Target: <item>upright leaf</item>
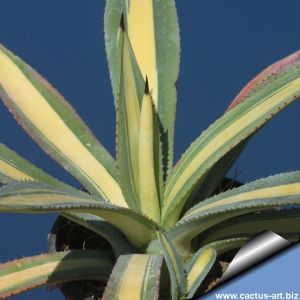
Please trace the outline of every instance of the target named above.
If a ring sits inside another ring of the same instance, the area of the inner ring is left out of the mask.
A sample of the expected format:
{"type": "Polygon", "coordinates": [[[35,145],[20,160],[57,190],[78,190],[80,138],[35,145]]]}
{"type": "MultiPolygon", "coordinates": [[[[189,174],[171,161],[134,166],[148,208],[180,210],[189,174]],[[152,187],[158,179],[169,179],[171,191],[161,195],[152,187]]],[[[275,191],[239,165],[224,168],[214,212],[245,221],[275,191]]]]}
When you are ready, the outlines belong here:
{"type": "Polygon", "coordinates": [[[117,38],[118,26],[121,14],[124,13],[129,39],[141,70],[143,77],[148,76],[150,89],[153,95],[154,103],[160,119],[165,137],[165,145],[169,169],[172,165],[173,153],[173,142],[176,102],[176,89],[175,85],[177,80],[179,67],[179,54],[180,50],[179,41],[179,31],[175,4],[173,0],[147,0],[143,1],[135,0],[108,0],[106,5],[105,18],[105,36],[106,48],[113,90],[116,98],[118,87],[117,85],[119,76],[117,63],[115,59],[117,52],[117,38]]]}
{"type": "Polygon", "coordinates": [[[217,162],[235,147],[239,145],[243,145],[244,141],[255,133],[275,115],[294,101],[300,97],[300,54],[297,53],[290,56],[297,59],[287,58],[277,63],[281,66],[280,70],[273,67],[276,72],[271,74],[271,79],[262,84],[244,101],[228,112],[214,123],[196,139],[182,157],[174,169],[166,185],[165,200],[163,211],[163,219],[165,226],[169,226],[175,223],[188,197],[197,183],[203,179],[217,162]]]}
{"type": "Polygon", "coordinates": [[[58,92],[29,66],[2,46],[0,46],[0,93],[3,100],[15,117],[32,138],[38,142],[40,146],[81,182],[91,193],[97,194],[112,202],[121,206],[127,206],[119,186],[116,180],[115,167],[114,161],[109,154],[95,138],[83,122],[77,115],[73,109],[62,97],[58,92]]]}
{"type": "Polygon", "coordinates": [[[64,283],[64,282],[80,280],[96,280],[105,282],[108,278],[113,266],[110,255],[104,251],[86,250],[72,250],[72,251],[47,254],[40,255],[32,257],[28,257],[16,260],[6,263],[0,265],[0,299],[4,299],[25,291],[42,286],[42,285],[64,283]]]}
{"type": "Polygon", "coordinates": [[[162,264],[162,255],[157,255],[135,254],[133,255],[124,255],[120,256],[113,270],[102,299],[105,300],[125,299],[136,300],[159,300],[159,282],[162,264]]]}
{"type": "Polygon", "coordinates": [[[145,83],[143,78],[141,75],[134,57],[127,35],[124,31],[124,21],[122,16],[118,37],[119,56],[120,64],[120,84],[118,96],[116,100],[117,111],[117,162],[120,181],[121,186],[129,205],[137,210],[140,208],[139,201],[139,188],[138,165],[138,141],[139,133],[140,111],[141,102],[143,97],[143,92],[145,83]]]}
{"type": "Polygon", "coordinates": [[[148,215],[156,221],[159,222],[160,220],[160,204],[158,192],[156,182],[156,177],[154,157],[154,116],[152,104],[152,99],[150,94],[148,85],[148,81],[146,79],[145,95],[144,95],[141,109],[141,113],[139,131],[139,149],[138,153],[139,165],[139,182],[140,202],[141,210],[143,213],[148,215]]]}

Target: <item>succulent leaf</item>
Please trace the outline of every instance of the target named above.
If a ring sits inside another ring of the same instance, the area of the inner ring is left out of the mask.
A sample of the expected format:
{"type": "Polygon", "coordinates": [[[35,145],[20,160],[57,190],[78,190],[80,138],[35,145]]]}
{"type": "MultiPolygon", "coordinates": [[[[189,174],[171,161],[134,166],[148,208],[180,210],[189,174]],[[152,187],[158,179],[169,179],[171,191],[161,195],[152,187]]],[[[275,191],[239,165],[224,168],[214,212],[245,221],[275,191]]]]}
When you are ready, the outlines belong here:
{"type": "Polygon", "coordinates": [[[120,185],[127,201],[129,206],[137,210],[140,208],[139,201],[138,152],[138,144],[140,115],[141,103],[143,96],[143,92],[145,83],[134,57],[127,35],[122,29],[120,29],[118,39],[119,39],[120,57],[120,86],[118,96],[116,100],[117,126],[117,149],[116,151],[120,185]]]}
{"type": "Polygon", "coordinates": [[[146,300],[159,300],[159,282],[162,264],[163,255],[157,255],[135,254],[133,255],[124,255],[120,256],[114,268],[109,280],[104,294],[102,299],[105,300],[119,299],[146,300]]]}
{"type": "Polygon", "coordinates": [[[163,220],[166,226],[174,224],[174,222],[178,217],[183,206],[189,195],[197,183],[202,180],[213,166],[233,148],[241,144],[256,132],[279,112],[300,97],[300,63],[299,59],[292,61],[285,59],[286,64],[283,69],[282,62],[279,62],[284,71],[273,74],[273,79],[261,85],[259,89],[255,90],[247,99],[229,111],[214,123],[195,140],[189,148],[183,155],[173,171],[166,185],[165,196],[165,201],[162,213],[163,220]]]}
{"type": "Polygon", "coordinates": [[[187,294],[186,299],[190,299],[192,298],[214,264],[217,256],[217,253],[215,249],[208,247],[204,247],[206,248],[202,248],[194,254],[192,258],[186,267],[187,287],[187,294]]]}
{"type": "Polygon", "coordinates": [[[90,279],[91,280],[106,281],[108,278],[113,266],[109,254],[103,251],[87,250],[73,250],[73,251],[53,253],[24,258],[2,264],[0,264],[0,299],[4,299],[33,288],[48,284],[56,284],[70,281],[90,279]]]}
{"type": "Polygon", "coordinates": [[[274,63],[265,69],[260,73],[245,86],[239,93],[231,103],[228,107],[226,111],[229,111],[247,99],[251,96],[258,91],[262,89],[266,86],[273,83],[280,75],[284,75],[285,72],[289,72],[289,69],[299,65],[300,51],[298,51],[274,63]]]}
{"type": "MultiPolygon", "coordinates": [[[[0,165],[1,177],[7,175],[8,181],[6,182],[2,181],[2,183],[10,183],[14,181],[35,180],[51,184],[55,187],[66,189],[74,192],[75,189],[63,183],[46,173],[18,155],[18,154],[8,148],[4,145],[0,143],[0,165]]],[[[61,214],[69,219],[95,232],[107,240],[111,245],[116,256],[119,256],[120,254],[132,252],[132,248],[128,243],[126,239],[122,233],[109,223],[100,218],[93,215],[74,213],[72,214],[61,214]]]]}
{"type": "Polygon", "coordinates": [[[205,246],[210,247],[216,250],[218,256],[228,251],[230,251],[234,249],[240,248],[250,239],[246,237],[239,237],[235,238],[222,240],[218,240],[207,245],[205,246]]]}
{"type": "Polygon", "coordinates": [[[142,213],[147,214],[157,222],[160,222],[160,204],[157,186],[154,157],[154,115],[152,103],[152,99],[148,89],[148,82],[146,79],[146,86],[141,109],[141,113],[139,131],[139,147],[138,151],[139,167],[139,182],[140,204],[142,213]]]}
{"type": "Polygon", "coordinates": [[[186,285],[184,265],[182,259],[178,254],[172,243],[164,232],[157,230],[157,239],[159,240],[163,253],[169,271],[171,282],[171,294],[172,300],[181,299],[185,294],[186,285]]]}
{"type": "MultiPolygon", "coordinates": [[[[191,194],[188,198],[181,212],[182,216],[188,209],[206,199],[213,196],[216,192],[217,193],[224,191],[219,189],[227,179],[225,176],[245,147],[247,143],[247,140],[243,143],[235,147],[231,150],[213,166],[193,190],[191,194]]],[[[224,190],[231,189],[231,184],[227,185],[224,190]]],[[[236,182],[235,178],[231,179],[233,186],[236,182]]],[[[174,216],[175,220],[177,217],[175,214],[174,216]]]]}
{"type": "Polygon", "coordinates": [[[124,235],[119,229],[103,219],[97,216],[91,214],[81,213],[62,213],[61,215],[70,220],[94,232],[108,241],[111,246],[113,251],[116,258],[123,254],[134,253],[135,249],[131,246],[124,235]]]}
{"type": "Polygon", "coordinates": [[[73,108],[68,104],[56,90],[29,66],[1,45],[0,50],[0,91],[3,100],[18,121],[31,137],[36,140],[41,147],[55,159],[74,176],[91,192],[102,196],[113,203],[123,206],[127,206],[119,186],[116,180],[114,160],[92,134],[87,127],[75,112],[73,108]]]}
{"type": "Polygon", "coordinates": [[[9,183],[14,181],[35,180],[47,183],[59,188],[70,189],[74,190],[72,187],[64,183],[53,177],[26,160],[3,144],[0,144],[0,183],[9,183]],[[1,180],[2,176],[4,176],[8,179],[7,182],[1,180]]]}
{"type": "Polygon", "coordinates": [[[10,182],[16,181],[33,180],[33,177],[29,175],[27,169],[26,172],[20,170],[20,166],[17,166],[20,161],[19,159],[17,163],[14,158],[20,158],[17,154],[12,151],[2,144],[0,144],[0,183],[3,184],[12,183],[10,182]]]}
{"type": "Polygon", "coordinates": [[[161,207],[163,203],[164,192],[165,182],[167,175],[167,170],[166,153],[164,153],[164,148],[165,142],[163,142],[164,139],[160,122],[159,117],[155,108],[154,106],[153,109],[153,151],[154,167],[156,184],[158,197],[159,198],[160,206],[161,207]]]}
{"type": "Polygon", "coordinates": [[[257,212],[245,216],[243,215],[227,220],[209,229],[201,235],[201,244],[204,245],[217,240],[232,238],[242,235],[246,237],[250,237],[266,230],[271,231],[287,239],[291,236],[297,235],[300,237],[299,231],[300,219],[300,209],[286,209],[284,210],[276,210],[257,212]]]}
{"type": "Polygon", "coordinates": [[[116,162],[93,135],[74,110],[50,84],[22,60],[0,45],[0,96],[19,123],[43,149],[82,183],[87,192],[80,191],[61,182],[33,165],[0,143],[0,184],[6,184],[0,190],[0,213],[21,213],[38,214],[56,212],[103,237],[111,245],[110,252],[83,250],[58,253],[25,258],[0,265],[0,300],[44,284],[59,284],[69,281],[95,280],[108,282],[102,299],[157,300],[161,298],[176,300],[193,298],[220,255],[243,246],[251,236],[264,230],[271,230],[292,241],[299,240],[300,210],[300,171],[280,174],[245,184],[217,190],[226,179],[226,174],[245,147],[252,136],[279,112],[300,97],[300,51],[273,64],[252,80],[236,97],[223,115],[196,139],[173,168],[174,129],[177,93],[176,87],[180,56],[179,33],[175,0],[106,0],[104,23],[106,51],[116,110],[116,162]],[[162,270],[170,273],[161,276],[162,270]]]}
{"type": "Polygon", "coordinates": [[[133,50],[142,73],[143,79],[148,75],[150,90],[152,93],[155,106],[157,110],[167,142],[168,168],[171,168],[173,157],[173,140],[176,105],[176,89],[175,85],[178,78],[180,49],[179,40],[179,31],[175,4],[173,0],[164,0],[166,1],[152,0],[141,1],[135,0],[108,0],[106,4],[105,17],[105,36],[106,50],[109,66],[112,85],[115,97],[116,98],[118,90],[119,74],[118,64],[115,59],[118,51],[117,40],[119,21],[122,14],[124,12],[125,25],[133,50]]]}
{"type": "Polygon", "coordinates": [[[17,183],[6,185],[0,189],[0,212],[25,213],[47,213],[51,212],[68,213],[85,213],[94,215],[106,219],[120,230],[134,247],[140,247],[150,241],[155,234],[155,224],[151,220],[140,214],[131,210],[113,205],[97,197],[91,196],[83,192],[71,193],[63,190],[55,189],[51,186],[37,182],[29,182],[25,183],[17,183]]]}
{"type": "Polygon", "coordinates": [[[240,187],[220,194],[204,201],[189,210],[184,216],[168,233],[169,238],[173,241],[177,249],[182,256],[187,256],[190,252],[190,244],[192,239],[206,230],[219,223],[227,219],[261,210],[274,209],[282,209],[287,207],[300,205],[300,172],[291,172],[277,175],[255,181],[244,185],[240,187]]]}

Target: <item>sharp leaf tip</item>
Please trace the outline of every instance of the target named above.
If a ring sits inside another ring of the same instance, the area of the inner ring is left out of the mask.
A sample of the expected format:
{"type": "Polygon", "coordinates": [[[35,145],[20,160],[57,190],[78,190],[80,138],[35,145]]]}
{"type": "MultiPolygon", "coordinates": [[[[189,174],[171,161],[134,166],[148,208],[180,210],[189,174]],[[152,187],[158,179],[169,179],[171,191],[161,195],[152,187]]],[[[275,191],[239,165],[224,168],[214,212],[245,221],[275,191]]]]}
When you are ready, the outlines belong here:
{"type": "Polygon", "coordinates": [[[125,32],[125,24],[124,17],[124,13],[122,12],[120,20],[120,25],[119,25],[122,31],[125,32]]]}
{"type": "Polygon", "coordinates": [[[150,92],[149,89],[148,77],[146,76],[145,84],[145,88],[144,93],[147,95],[149,95],[150,92]]]}

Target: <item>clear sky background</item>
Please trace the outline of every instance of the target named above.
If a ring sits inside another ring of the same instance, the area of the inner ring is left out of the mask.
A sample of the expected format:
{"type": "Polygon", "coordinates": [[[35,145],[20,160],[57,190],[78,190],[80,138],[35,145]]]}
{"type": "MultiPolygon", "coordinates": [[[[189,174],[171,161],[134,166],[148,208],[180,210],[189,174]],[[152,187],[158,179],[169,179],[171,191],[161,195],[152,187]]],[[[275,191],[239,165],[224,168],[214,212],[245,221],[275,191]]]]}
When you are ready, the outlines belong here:
{"type": "MultiPolygon", "coordinates": [[[[299,20],[300,2],[295,0],[253,0],[249,1],[231,0],[224,1],[218,0],[176,0],[181,32],[182,49],[175,139],[175,156],[176,160],[194,139],[211,123],[222,114],[233,98],[245,84],[266,66],[300,48],[300,30],[299,20]]],[[[0,2],[0,42],[24,59],[52,83],[75,108],[100,140],[112,154],[115,150],[115,116],[106,60],[104,51],[103,26],[104,0],[63,0],[42,1],[34,0],[10,0],[0,2]]],[[[284,111],[255,136],[240,159],[237,167],[240,172],[239,179],[246,182],[283,171],[300,170],[299,152],[300,148],[299,133],[300,122],[299,117],[300,103],[296,103],[284,111]]],[[[47,249],[46,236],[56,216],[52,215],[33,216],[13,215],[0,215],[0,261],[41,253],[47,249]]],[[[17,125],[2,103],[0,103],[0,142],[4,143],[37,165],[66,182],[78,186],[76,181],[44,154],[39,148],[17,125]]],[[[58,293],[42,290],[15,297],[15,299],[61,299],[58,293]]],[[[244,278],[245,285],[250,284],[254,287],[261,281],[258,275],[249,282],[244,278]]],[[[294,260],[291,254],[290,265],[299,268],[299,260],[294,260]]]]}

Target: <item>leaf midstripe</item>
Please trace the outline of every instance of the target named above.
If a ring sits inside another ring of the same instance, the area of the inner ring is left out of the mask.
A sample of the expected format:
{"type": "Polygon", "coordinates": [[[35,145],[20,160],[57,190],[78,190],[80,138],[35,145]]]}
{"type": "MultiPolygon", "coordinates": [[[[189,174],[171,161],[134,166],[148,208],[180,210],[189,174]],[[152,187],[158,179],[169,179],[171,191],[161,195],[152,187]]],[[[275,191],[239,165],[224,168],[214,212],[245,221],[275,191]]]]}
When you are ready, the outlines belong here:
{"type": "Polygon", "coordinates": [[[187,299],[192,298],[212,267],[216,259],[217,255],[216,249],[211,248],[207,247],[201,249],[195,253],[193,257],[189,263],[186,267],[187,287],[187,299]]]}
{"type": "Polygon", "coordinates": [[[133,51],[137,59],[143,78],[147,75],[149,80],[150,88],[163,130],[166,136],[165,143],[165,148],[167,152],[167,163],[166,168],[171,169],[173,162],[173,140],[177,94],[175,85],[178,77],[179,67],[180,48],[179,41],[179,30],[175,5],[174,0],[157,1],[159,0],[147,0],[143,1],[133,0],[110,0],[106,2],[105,17],[105,40],[107,56],[109,64],[110,75],[115,99],[117,96],[119,76],[118,65],[115,58],[117,53],[117,36],[119,21],[123,12],[124,14],[126,27],[133,51]]]}
{"type": "Polygon", "coordinates": [[[195,184],[200,181],[215,164],[234,147],[242,143],[251,135],[264,125],[275,115],[288,105],[300,97],[300,76],[299,61],[297,61],[282,73],[278,74],[278,78],[269,85],[264,86],[253,94],[245,101],[241,103],[236,107],[228,112],[207,129],[190,147],[182,157],[174,169],[166,185],[165,198],[163,213],[164,218],[167,225],[171,214],[179,215],[182,207],[195,184]]]}
{"type": "Polygon", "coordinates": [[[172,244],[172,243],[168,238],[166,234],[161,231],[157,231],[157,239],[159,240],[164,256],[169,271],[171,282],[171,292],[172,300],[181,299],[185,294],[185,275],[183,262],[181,258],[178,254],[176,250],[177,250],[172,244]]]}
{"type": "Polygon", "coordinates": [[[139,157],[139,182],[140,202],[141,210],[143,213],[148,215],[152,218],[157,222],[161,221],[160,220],[160,204],[157,186],[155,167],[154,154],[154,146],[160,146],[158,145],[154,145],[154,116],[152,104],[152,100],[149,94],[145,94],[143,98],[139,130],[139,149],[138,153],[139,157]]]}
{"type": "Polygon", "coordinates": [[[168,233],[169,238],[175,243],[181,255],[185,256],[190,252],[190,243],[192,239],[206,230],[227,219],[261,210],[284,208],[291,206],[300,206],[300,172],[290,172],[281,174],[258,180],[235,189],[220,194],[200,203],[188,211],[184,216],[168,233]]]}
{"type": "Polygon", "coordinates": [[[240,236],[250,237],[263,231],[268,230],[280,235],[285,238],[287,238],[292,235],[297,234],[300,236],[299,230],[300,222],[300,209],[286,209],[284,210],[275,210],[264,212],[258,212],[245,216],[241,216],[227,220],[209,229],[201,235],[201,244],[204,245],[217,240],[232,238],[240,236]]]}
{"type": "Polygon", "coordinates": [[[91,196],[85,193],[79,191],[76,193],[67,192],[63,190],[55,189],[51,186],[37,182],[30,182],[26,183],[17,183],[6,185],[0,189],[0,212],[23,213],[47,213],[51,212],[76,213],[82,213],[91,214],[106,219],[120,230],[134,247],[141,247],[152,239],[155,235],[155,223],[144,216],[131,210],[113,205],[105,201],[98,197],[91,196]]]}
{"type": "Polygon", "coordinates": [[[41,146],[46,151],[82,183],[91,192],[101,195],[113,203],[123,206],[127,206],[119,186],[115,178],[115,170],[114,161],[108,153],[94,137],[83,122],[71,107],[51,86],[26,64],[3,47],[1,45],[0,52],[0,89],[1,95],[5,103],[18,120],[23,127],[41,146]]]}
{"type": "Polygon", "coordinates": [[[6,263],[0,265],[0,299],[5,299],[21,292],[47,284],[57,284],[70,281],[90,279],[91,280],[97,280],[105,282],[109,276],[110,273],[113,266],[110,257],[106,252],[97,250],[72,250],[72,251],[47,254],[24,258],[6,263]]]}
{"type": "Polygon", "coordinates": [[[162,255],[151,255],[135,254],[133,255],[124,255],[120,256],[114,268],[111,276],[108,282],[105,292],[103,296],[103,300],[123,299],[142,300],[158,300],[159,281],[162,263],[162,255]]]}
{"type": "MultiPolygon", "coordinates": [[[[75,189],[68,185],[60,181],[48,174],[20,156],[15,152],[10,149],[3,144],[0,144],[0,175],[1,173],[7,178],[7,182],[2,183],[9,183],[14,181],[35,180],[47,183],[52,185],[55,187],[64,188],[62,189],[70,190],[70,189],[74,191],[75,189]]],[[[1,183],[1,177],[0,180],[1,183]]]]}
{"type": "Polygon", "coordinates": [[[121,68],[119,95],[116,99],[117,129],[117,146],[116,150],[117,156],[117,161],[120,183],[124,194],[130,207],[132,207],[137,210],[139,209],[139,203],[138,162],[138,143],[140,116],[140,102],[142,101],[144,85],[144,80],[141,75],[133,55],[129,40],[123,29],[119,29],[119,41],[121,68]]]}

